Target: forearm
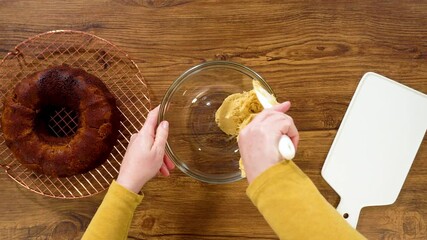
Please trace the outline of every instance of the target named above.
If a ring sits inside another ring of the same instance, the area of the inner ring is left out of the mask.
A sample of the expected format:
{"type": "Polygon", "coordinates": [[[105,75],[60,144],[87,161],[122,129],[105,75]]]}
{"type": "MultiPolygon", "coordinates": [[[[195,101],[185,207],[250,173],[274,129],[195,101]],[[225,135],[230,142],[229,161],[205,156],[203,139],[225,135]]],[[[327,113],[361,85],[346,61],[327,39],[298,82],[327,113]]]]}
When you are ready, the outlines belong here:
{"type": "Polygon", "coordinates": [[[103,201],[84,234],[82,239],[89,239],[87,240],[96,239],[127,239],[128,231],[136,208],[144,197],[131,192],[114,181],[113,181],[103,201]]]}
{"type": "Polygon", "coordinates": [[[320,193],[312,182],[292,161],[284,161],[267,170],[254,180],[247,190],[247,194],[254,204],[259,210],[269,224],[279,237],[281,239],[365,239],[362,235],[352,228],[324,198],[320,193]]]}

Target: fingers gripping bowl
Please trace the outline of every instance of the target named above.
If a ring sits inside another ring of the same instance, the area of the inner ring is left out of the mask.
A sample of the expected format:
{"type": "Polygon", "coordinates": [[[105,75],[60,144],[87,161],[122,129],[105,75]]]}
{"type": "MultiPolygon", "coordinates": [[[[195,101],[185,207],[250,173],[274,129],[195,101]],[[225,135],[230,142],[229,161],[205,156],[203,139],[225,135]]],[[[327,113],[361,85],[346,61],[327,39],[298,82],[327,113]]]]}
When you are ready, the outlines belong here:
{"type": "Polygon", "coordinates": [[[261,76],[249,68],[237,63],[222,61],[213,61],[200,64],[188,70],[175,80],[167,91],[161,103],[159,118],[159,122],[166,120],[170,123],[169,135],[166,150],[167,154],[181,171],[194,178],[207,183],[230,183],[241,179],[239,164],[240,156],[236,138],[225,134],[218,126],[215,121],[215,113],[226,97],[232,94],[252,90],[252,80],[258,80],[269,93],[273,94],[272,89],[261,76]]]}

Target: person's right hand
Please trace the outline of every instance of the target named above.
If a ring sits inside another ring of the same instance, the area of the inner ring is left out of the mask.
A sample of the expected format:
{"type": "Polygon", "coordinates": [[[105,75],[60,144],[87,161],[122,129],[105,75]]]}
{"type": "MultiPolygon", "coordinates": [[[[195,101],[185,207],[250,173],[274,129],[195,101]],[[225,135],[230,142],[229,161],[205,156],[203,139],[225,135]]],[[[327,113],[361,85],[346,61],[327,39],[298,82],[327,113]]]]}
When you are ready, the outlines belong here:
{"type": "Polygon", "coordinates": [[[277,163],[282,160],[278,147],[279,142],[282,135],[288,135],[293,143],[296,150],[299,139],[299,134],[292,118],[284,113],[288,111],[290,107],[290,102],[284,102],[269,109],[265,109],[260,113],[244,128],[240,132],[238,140],[239,148],[242,159],[248,182],[250,183],[263,172],[277,163]]]}

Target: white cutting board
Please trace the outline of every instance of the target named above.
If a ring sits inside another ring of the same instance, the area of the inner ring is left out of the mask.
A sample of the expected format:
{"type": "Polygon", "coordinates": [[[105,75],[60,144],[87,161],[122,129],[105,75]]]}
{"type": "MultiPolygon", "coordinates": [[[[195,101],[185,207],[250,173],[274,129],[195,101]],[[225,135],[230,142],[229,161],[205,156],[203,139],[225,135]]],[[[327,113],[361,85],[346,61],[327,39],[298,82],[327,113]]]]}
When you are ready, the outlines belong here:
{"type": "Polygon", "coordinates": [[[329,184],[341,197],[337,210],[355,229],[361,209],[366,206],[388,205],[395,202],[426,132],[427,126],[427,95],[412,89],[380,75],[368,72],[364,75],[359,84],[347,110],[330,150],[323,166],[322,175],[329,184]]]}

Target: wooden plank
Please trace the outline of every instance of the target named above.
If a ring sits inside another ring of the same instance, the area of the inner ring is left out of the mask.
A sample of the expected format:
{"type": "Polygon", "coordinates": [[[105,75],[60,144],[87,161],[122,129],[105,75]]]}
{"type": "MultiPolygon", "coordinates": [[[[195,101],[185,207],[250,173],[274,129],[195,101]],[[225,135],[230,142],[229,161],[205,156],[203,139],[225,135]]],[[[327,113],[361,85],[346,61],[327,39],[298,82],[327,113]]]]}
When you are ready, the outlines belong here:
{"type": "Polygon", "coordinates": [[[189,68],[204,61],[217,59],[236,61],[251,67],[267,79],[281,100],[290,100],[295,104],[292,113],[301,130],[330,129],[337,128],[360,78],[366,71],[375,71],[423,92],[427,92],[427,29],[427,4],[418,4],[395,1],[391,3],[373,3],[369,0],[351,4],[332,1],[320,4],[304,3],[284,3],[280,1],[253,1],[244,4],[239,1],[97,1],[77,1],[70,3],[56,3],[42,4],[37,1],[3,1],[0,10],[0,32],[0,53],[4,54],[19,42],[37,33],[55,29],[74,29],[92,32],[111,41],[124,49],[135,59],[150,86],[155,101],[160,101],[168,86],[182,73],[189,68]]]}
{"type": "MultiPolygon", "coordinates": [[[[276,239],[275,235],[244,193],[248,183],[244,180],[232,184],[222,185],[212,185],[199,182],[186,176],[176,169],[170,178],[157,178],[144,186],[145,199],[137,209],[128,236],[138,239],[276,239]]],[[[37,195],[16,184],[3,173],[0,173],[0,213],[0,234],[9,238],[20,238],[38,239],[48,237],[55,239],[71,239],[80,237],[103,198],[103,194],[89,198],[73,200],[58,200],[37,195]]],[[[427,139],[425,139],[397,201],[395,205],[380,207],[369,207],[362,210],[358,230],[370,239],[425,239],[427,235],[426,229],[427,203],[425,196],[427,189],[427,162],[422,160],[427,158],[427,139]]],[[[339,203],[339,197],[320,176],[320,170],[335,135],[335,131],[301,131],[301,142],[295,162],[306,172],[329,202],[335,206],[339,203]]]]}

